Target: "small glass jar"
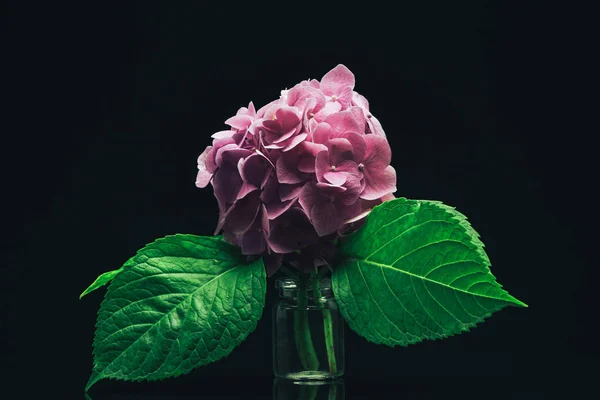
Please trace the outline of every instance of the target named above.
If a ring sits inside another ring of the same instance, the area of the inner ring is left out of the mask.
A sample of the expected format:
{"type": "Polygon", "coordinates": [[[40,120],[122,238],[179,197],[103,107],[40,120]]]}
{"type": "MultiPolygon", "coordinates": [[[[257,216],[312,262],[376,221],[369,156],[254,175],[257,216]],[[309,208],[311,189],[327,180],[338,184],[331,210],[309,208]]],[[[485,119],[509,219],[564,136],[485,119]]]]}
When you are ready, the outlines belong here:
{"type": "Polygon", "coordinates": [[[281,278],[276,281],[279,298],[273,309],[273,365],[275,377],[297,380],[319,380],[332,379],[343,376],[344,370],[344,321],[341,316],[331,288],[331,282],[329,278],[309,278],[300,276],[299,278],[281,278]]]}

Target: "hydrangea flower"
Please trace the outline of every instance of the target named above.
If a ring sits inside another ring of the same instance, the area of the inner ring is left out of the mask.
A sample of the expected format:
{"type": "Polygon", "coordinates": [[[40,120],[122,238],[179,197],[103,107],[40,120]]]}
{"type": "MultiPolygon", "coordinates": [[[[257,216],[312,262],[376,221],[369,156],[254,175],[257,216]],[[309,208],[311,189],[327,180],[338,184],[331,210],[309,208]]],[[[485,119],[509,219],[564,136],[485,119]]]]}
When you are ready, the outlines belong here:
{"type": "MultiPolygon", "coordinates": [[[[348,68],[340,64],[324,75],[320,81],[312,79],[300,82],[291,89],[282,90],[280,97],[257,111],[252,102],[224,122],[231,128],[212,134],[213,142],[198,158],[197,186],[203,188],[211,184],[219,206],[219,219],[215,234],[222,231],[225,239],[231,243],[239,246],[244,255],[265,255],[277,265],[285,254],[300,253],[313,258],[315,254],[330,254],[329,248],[333,240],[359,224],[374,206],[392,198],[396,188],[396,173],[391,164],[391,150],[382,126],[371,113],[367,99],[354,91],[355,77],[348,68]]],[[[327,260],[319,259],[316,264],[326,264],[327,260]]]]}

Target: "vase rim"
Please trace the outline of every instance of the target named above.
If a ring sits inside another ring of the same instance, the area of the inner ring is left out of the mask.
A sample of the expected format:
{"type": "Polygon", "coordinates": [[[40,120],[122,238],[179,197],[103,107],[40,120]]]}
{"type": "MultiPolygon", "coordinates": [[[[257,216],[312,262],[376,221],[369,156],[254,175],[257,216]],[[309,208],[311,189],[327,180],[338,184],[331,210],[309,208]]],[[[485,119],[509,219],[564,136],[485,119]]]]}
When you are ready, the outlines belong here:
{"type": "MultiPolygon", "coordinates": [[[[276,288],[281,289],[295,289],[299,288],[299,285],[300,279],[295,277],[291,277],[287,276],[288,277],[280,277],[276,279],[275,284],[276,288]]],[[[319,282],[319,287],[322,289],[331,289],[331,281],[330,277],[316,277],[314,278],[309,278],[308,281],[314,282],[315,280],[319,282]]]]}

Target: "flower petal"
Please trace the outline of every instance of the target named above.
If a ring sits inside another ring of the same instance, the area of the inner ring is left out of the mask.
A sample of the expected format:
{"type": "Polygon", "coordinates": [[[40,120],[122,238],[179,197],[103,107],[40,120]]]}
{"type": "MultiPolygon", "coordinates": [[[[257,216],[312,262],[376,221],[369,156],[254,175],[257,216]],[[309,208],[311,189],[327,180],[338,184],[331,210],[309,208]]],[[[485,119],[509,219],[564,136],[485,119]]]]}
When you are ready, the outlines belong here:
{"type": "Polygon", "coordinates": [[[317,156],[315,160],[315,172],[317,179],[317,181],[322,182],[324,179],[324,174],[331,171],[331,165],[329,159],[329,153],[327,150],[320,152],[317,156]]]}
{"type": "Polygon", "coordinates": [[[215,133],[212,135],[211,136],[212,138],[217,139],[229,138],[236,134],[238,132],[231,130],[224,130],[215,133]]]}
{"type": "Polygon", "coordinates": [[[351,143],[347,139],[343,138],[334,138],[329,140],[327,147],[329,148],[328,156],[329,158],[329,165],[337,167],[342,161],[354,159],[353,147],[351,143]]]}
{"type": "Polygon", "coordinates": [[[364,131],[364,125],[362,130],[353,115],[351,111],[340,111],[335,113],[331,114],[325,118],[325,122],[331,126],[332,132],[333,137],[337,137],[344,133],[349,132],[354,132],[358,133],[364,131]]]}
{"type": "Polygon", "coordinates": [[[218,201],[224,208],[227,207],[235,202],[238,194],[242,186],[242,180],[236,167],[225,163],[223,166],[216,171],[211,182],[214,190],[214,194],[218,201]]]}
{"type": "Polygon", "coordinates": [[[270,220],[274,219],[278,217],[290,208],[297,200],[289,200],[287,201],[278,202],[267,204],[265,205],[268,219],[270,220]]]}
{"type": "Polygon", "coordinates": [[[344,221],[344,224],[347,224],[356,222],[364,218],[370,213],[372,209],[366,209],[356,216],[344,221]]]}
{"type": "Polygon", "coordinates": [[[298,159],[298,155],[294,152],[287,152],[278,158],[276,164],[276,168],[277,180],[281,183],[293,184],[298,183],[304,182],[306,179],[306,174],[300,172],[297,168],[298,159]]]}
{"type": "Polygon", "coordinates": [[[265,210],[263,205],[259,212],[260,216],[257,217],[250,228],[243,233],[238,241],[239,241],[242,252],[245,255],[256,255],[264,253],[267,249],[266,237],[268,236],[268,220],[265,220],[265,210]]]}
{"type": "Polygon", "coordinates": [[[269,247],[277,253],[290,253],[304,248],[317,243],[318,237],[315,231],[304,212],[298,208],[291,208],[272,222],[271,233],[268,238],[269,247]]]}
{"type": "Polygon", "coordinates": [[[391,162],[392,155],[390,146],[388,142],[384,137],[372,134],[362,136],[366,145],[366,149],[365,156],[362,162],[367,170],[380,170],[388,166],[391,162]]]}
{"type": "Polygon", "coordinates": [[[345,160],[338,164],[335,170],[337,172],[344,173],[348,175],[351,175],[359,179],[363,178],[362,177],[362,173],[360,171],[356,162],[352,160],[345,160]]]}
{"type": "Polygon", "coordinates": [[[214,173],[218,167],[216,160],[216,156],[219,150],[225,146],[231,144],[235,145],[235,140],[232,136],[219,139],[213,139],[212,152],[208,154],[204,161],[206,168],[210,173],[214,173]]]}
{"type": "Polygon", "coordinates": [[[366,150],[367,146],[365,140],[365,136],[355,132],[347,132],[339,135],[338,138],[347,140],[352,146],[352,152],[353,154],[352,159],[358,163],[362,161],[365,155],[366,150]]]}
{"type": "Polygon", "coordinates": [[[297,166],[299,171],[310,174],[315,173],[315,157],[311,155],[306,155],[301,157],[299,161],[297,166]]]}
{"type": "Polygon", "coordinates": [[[313,132],[318,124],[318,122],[314,116],[311,118],[307,118],[307,120],[303,122],[306,124],[304,126],[306,131],[310,133],[313,132]]]}
{"type": "Polygon", "coordinates": [[[335,101],[341,104],[341,110],[345,110],[350,106],[352,97],[352,89],[351,87],[347,87],[343,89],[342,89],[338,96],[337,96],[335,101]]]}
{"type": "Polygon", "coordinates": [[[310,216],[310,212],[313,206],[317,203],[322,200],[323,195],[319,190],[314,183],[309,183],[304,185],[299,195],[299,203],[308,216],[310,216]]]}
{"type": "Polygon", "coordinates": [[[368,120],[372,133],[381,136],[385,138],[386,136],[385,132],[381,124],[377,118],[375,116],[371,115],[371,116],[368,120]]]}
{"type": "Polygon", "coordinates": [[[279,191],[279,185],[275,176],[271,174],[267,179],[263,187],[263,189],[260,195],[261,200],[263,204],[268,204],[276,202],[280,202],[279,191]]]}
{"type": "Polygon", "coordinates": [[[261,187],[265,181],[266,177],[271,171],[271,162],[261,153],[255,152],[243,160],[241,164],[238,164],[239,170],[243,181],[251,184],[257,187],[261,187]]]}
{"type": "Polygon", "coordinates": [[[245,130],[252,124],[253,120],[253,118],[248,115],[238,115],[231,117],[225,121],[225,124],[230,125],[232,128],[240,130],[245,130]]]}
{"type": "Polygon", "coordinates": [[[365,133],[365,129],[367,125],[366,118],[363,109],[357,106],[351,106],[348,111],[350,111],[357,124],[359,128],[358,133],[363,134],[365,133]]]}
{"type": "Polygon", "coordinates": [[[274,113],[275,119],[265,119],[263,122],[263,126],[267,129],[271,130],[274,132],[281,134],[287,133],[294,130],[298,125],[301,121],[301,116],[298,109],[294,107],[282,105],[277,108],[274,113]]]}
{"type": "Polygon", "coordinates": [[[306,133],[302,133],[293,137],[292,139],[288,141],[288,144],[284,147],[282,151],[286,152],[292,149],[304,141],[308,135],[306,133]]]}
{"type": "Polygon", "coordinates": [[[316,112],[325,106],[326,100],[322,92],[318,89],[311,86],[298,84],[288,91],[287,105],[297,107],[305,112],[316,112]]]}
{"type": "Polygon", "coordinates": [[[326,194],[332,198],[337,193],[342,193],[347,191],[347,188],[343,186],[334,185],[327,182],[317,182],[316,185],[317,188],[321,189],[321,193],[326,194]]]}
{"type": "Polygon", "coordinates": [[[273,140],[273,143],[278,144],[282,144],[280,145],[285,146],[282,142],[286,141],[291,138],[295,135],[296,131],[295,129],[290,130],[292,131],[283,132],[277,139],[273,140]]]}
{"type": "Polygon", "coordinates": [[[346,181],[346,174],[345,174],[341,172],[334,172],[330,171],[323,174],[323,178],[327,180],[330,183],[336,186],[342,186],[346,181]]]}
{"type": "Polygon", "coordinates": [[[281,201],[285,201],[294,199],[298,198],[299,195],[304,185],[302,184],[279,184],[279,194],[281,201]]]}
{"type": "Polygon", "coordinates": [[[353,74],[346,66],[339,64],[323,76],[320,83],[320,88],[325,95],[339,95],[343,89],[349,87],[353,90],[355,83],[355,78],[353,74]]]}
{"type": "Polygon", "coordinates": [[[240,247],[243,255],[256,255],[261,254],[265,251],[267,246],[264,235],[259,227],[253,225],[251,229],[250,229],[241,236],[240,247]]]}
{"type": "Polygon", "coordinates": [[[230,208],[225,216],[225,229],[237,235],[239,235],[247,231],[255,221],[260,209],[261,204],[258,191],[239,200],[230,208]]]}
{"type": "Polygon", "coordinates": [[[339,208],[342,210],[342,214],[344,221],[346,221],[353,218],[363,212],[363,209],[359,201],[355,201],[355,202],[351,204],[343,205],[343,206],[339,208]]]}
{"type": "Polygon", "coordinates": [[[247,149],[241,148],[235,143],[230,143],[218,149],[215,158],[215,164],[220,167],[226,162],[237,167],[238,161],[240,158],[244,158],[252,154],[252,151],[247,149]]]}
{"type": "Polygon", "coordinates": [[[248,108],[247,114],[251,116],[251,117],[255,117],[256,116],[256,112],[255,107],[252,101],[250,101],[247,110],[248,108]]]}
{"type": "Polygon", "coordinates": [[[352,105],[358,106],[364,110],[366,112],[370,111],[369,110],[369,103],[367,99],[363,96],[357,92],[353,92],[352,95],[352,105]]]}
{"type": "Polygon", "coordinates": [[[264,204],[261,207],[260,214],[261,212],[260,218],[262,229],[265,235],[265,237],[268,237],[270,233],[270,223],[268,217],[266,208],[264,204]]]}
{"type": "Polygon", "coordinates": [[[335,101],[330,101],[326,103],[326,104],[323,108],[314,114],[314,119],[318,122],[322,122],[330,115],[337,112],[341,111],[342,107],[342,106],[339,102],[335,101]]]}
{"type": "Polygon", "coordinates": [[[241,187],[240,190],[237,195],[236,200],[239,200],[243,198],[252,192],[259,189],[258,187],[249,183],[245,182],[243,182],[241,187]]]}
{"type": "Polygon", "coordinates": [[[388,194],[392,193],[396,191],[396,171],[391,165],[381,170],[376,170],[372,171],[367,169],[363,170],[366,184],[364,189],[360,196],[360,198],[367,200],[374,200],[388,194]]]}
{"type": "Polygon", "coordinates": [[[333,132],[331,127],[328,123],[322,122],[317,125],[315,129],[312,133],[313,137],[313,142],[319,144],[325,145],[328,141],[333,132]]]}
{"type": "Polygon", "coordinates": [[[208,146],[198,158],[197,162],[198,164],[198,171],[195,183],[197,187],[202,188],[206,187],[210,181],[213,175],[213,172],[209,171],[207,166],[207,162],[210,157],[212,157],[212,146],[208,146]]]}
{"type": "Polygon", "coordinates": [[[204,188],[209,184],[213,174],[207,172],[206,169],[201,168],[200,167],[196,177],[195,185],[199,188],[204,188]]]}
{"type": "Polygon", "coordinates": [[[306,154],[309,154],[314,157],[320,152],[324,150],[327,150],[327,147],[323,144],[311,142],[306,140],[307,141],[302,142],[302,144],[300,148],[300,151],[306,154]]]}
{"type": "Polygon", "coordinates": [[[272,144],[264,146],[267,149],[274,150],[283,149],[285,147],[284,144],[278,144],[272,143],[272,144]]]}
{"type": "Polygon", "coordinates": [[[320,236],[324,236],[334,232],[343,224],[344,218],[334,203],[330,202],[319,202],[312,207],[310,217],[316,232],[320,236]]]}
{"type": "MultiPolygon", "coordinates": [[[[357,215],[361,212],[360,203],[356,199],[353,203],[342,201],[346,199],[348,190],[344,187],[336,186],[325,183],[310,183],[305,185],[300,194],[299,203],[308,215],[316,230],[320,237],[335,232],[342,225],[344,221],[357,215]]],[[[355,199],[358,197],[351,194],[355,199]]]]}
{"type": "Polygon", "coordinates": [[[256,114],[256,118],[262,118],[266,115],[268,110],[270,110],[272,106],[274,106],[278,104],[280,100],[278,99],[276,99],[265,105],[258,110],[257,110],[256,114]]]}
{"type": "Polygon", "coordinates": [[[361,177],[354,175],[350,174],[346,174],[346,181],[344,186],[347,190],[342,194],[338,196],[338,201],[347,206],[356,203],[358,199],[360,194],[364,188],[361,181],[361,177]]]}

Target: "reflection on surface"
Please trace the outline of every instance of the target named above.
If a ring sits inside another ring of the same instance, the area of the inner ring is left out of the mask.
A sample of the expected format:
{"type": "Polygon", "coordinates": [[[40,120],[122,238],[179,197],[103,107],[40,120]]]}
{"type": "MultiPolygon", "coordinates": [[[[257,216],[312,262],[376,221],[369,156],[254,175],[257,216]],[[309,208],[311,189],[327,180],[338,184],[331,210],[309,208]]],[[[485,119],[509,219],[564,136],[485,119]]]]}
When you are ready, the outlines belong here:
{"type": "Polygon", "coordinates": [[[217,399],[226,399],[237,400],[241,399],[258,400],[345,400],[345,388],[343,379],[327,381],[295,381],[279,378],[275,378],[271,383],[265,382],[270,386],[253,387],[243,382],[232,380],[224,382],[216,381],[212,391],[209,386],[200,384],[193,387],[185,387],[186,391],[176,390],[166,395],[162,390],[148,393],[148,387],[141,387],[132,392],[122,387],[118,390],[103,392],[94,392],[90,395],[85,393],[85,400],[116,400],[135,399],[144,400],[200,399],[204,400],[217,399]],[[267,389],[272,385],[272,395],[267,389]]]}
{"type": "Polygon", "coordinates": [[[279,378],[275,378],[273,385],[273,400],[345,400],[345,393],[344,382],[342,379],[327,381],[295,381],[279,378]]]}
{"type": "MultiPolygon", "coordinates": [[[[361,380],[357,377],[347,376],[344,381],[322,382],[299,382],[264,376],[249,376],[245,377],[192,377],[188,379],[148,383],[143,384],[109,381],[103,385],[93,389],[85,399],[102,400],[239,400],[324,400],[345,399],[347,392],[350,399],[363,400],[385,399],[420,400],[428,399],[437,400],[441,398],[468,400],[482,400],[482,392],[486,400],[501,400],[512,399],[535,400],[554,397],[545,395],[547,391],[557,392],[549,383],[540,383],[532,380],[526,381],[513,378],[491,379],[471,379],[466,390],[464,381],[451,377],[428,377],[427,381],[413,377],[381,377],[377,380],[361,380]]],[[[72,396],[60,396],[60,398],[84,398],[80,385],[72,396]]],[[[17,396],[14,398],[35,398],[31,396],[17,396]]],[[[596,388],[589,387],[592,393],[597,392],[596,388]]],[[[575,391],[582,390],[583,385],[579,385],[575,391]]]]}

